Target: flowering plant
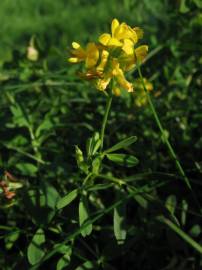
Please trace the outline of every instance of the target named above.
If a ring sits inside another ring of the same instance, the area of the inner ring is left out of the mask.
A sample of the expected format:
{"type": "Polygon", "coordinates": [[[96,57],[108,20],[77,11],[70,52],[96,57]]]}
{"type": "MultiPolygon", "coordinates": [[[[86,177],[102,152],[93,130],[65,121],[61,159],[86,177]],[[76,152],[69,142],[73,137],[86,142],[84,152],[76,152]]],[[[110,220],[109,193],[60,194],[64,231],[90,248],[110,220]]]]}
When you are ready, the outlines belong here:
{"type": "MultiPolygon", "coordinates": [[[[117,19],[113,19],[111,26],[111,33],[105,33],[99,36],[98,42],[89,42],[85,49],[77,42],[72,43],[71,57],[67,60],[71,63],[77,63],[84,62],[85,66],[82,72],[79,72],[80,77],[91,81],[97,89],[106,93],[109,87],[110,91],[107,94],[107,101],[100,132],[96,132],[86,143],[86,154],[76,145],[76,157],[78,167],[81,173],[86,175],[79,190],[72,191],[68,196],[75,198],[80,194],[79,213],[80,232],[84,237],[91,234],[93,228],[88,209],[89,188],[94,182],[96,178],[103,178],[108,180],[119,187],[123,186],[126,188],[117,192],[117,196],[121,196],[126,191],[135,198],[135,193],[137,188],[120,179],[107,174],[102,174],[103,164],[105,158],[121,166],[132,167],[138,165],[138,159],[133,155],[124,153],[119,151],[127,148],[136,142],[136,137],[132,136],[124,139],[107,149],[103,149],[105,131],[112,101],[113,94],[118,94],[122,88],[128,92],[133,92],[134,88],[136,89],[135,104],[140,107],[148,102],[156,123],[161,133],[161,137],[174,161],[179,172],[187,187],[191,190],[191,185],[178,159],[172,146],[169,141],[166,130],[164,129],[151,99],[149,92],[153,90],[153,85],[146,80],[143,76],[140,67],[147,54],[148,46],[146,45],[137,46],[138,42],[143,36],[143,32],[139,27],[132,28],[125,23],[120,23],[117,19]],[[135,68],[138,70],[139,78],[133,84],[126,79],[125,74],[135,68]]],[[[123,244],[127,233],[122,223],[122,218],[117,214],[119,210],[123,211],[124,207],[114,207],[114,234],[118,243],[123,244]]],[[[180,235],[179,230],[176,225],[162,215],[158,215],[155,219],[170,227],[180,235]]],[[[64,202],[62,198],[58,205],[59,209],[64,207],[64,202]]],[[[194,246],[201,252],[201,248],[198,244],[194,242],[194,246]]],[[[188,237],[186,241],[193,245],[193,240],[188,237]]],[[[194,196],[196,203],[198,201],[194,196]]]]}

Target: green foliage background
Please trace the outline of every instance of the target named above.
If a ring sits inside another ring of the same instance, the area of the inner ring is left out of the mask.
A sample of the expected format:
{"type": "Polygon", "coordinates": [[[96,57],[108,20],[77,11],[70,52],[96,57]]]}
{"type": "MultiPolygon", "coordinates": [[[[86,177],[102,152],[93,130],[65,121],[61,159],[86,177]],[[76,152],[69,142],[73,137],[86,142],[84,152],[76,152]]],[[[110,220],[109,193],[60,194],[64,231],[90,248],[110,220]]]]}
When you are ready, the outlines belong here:
{"type": "MultiPolygon", "coordinates": [[[[86,195],[82,194],[81,198],[74,192],[61,203],[70,205],[58,209],[57,204],[60,198],[82,186],[84,175],[78,170],[75,155],[75,144],[85,151],[86,140],[99,130],[104,112],[105,104],[105,97],[86,82],[82,82],[75,74],[79,68],[67,63],[68,52],[72,41],[77,41],[83,44],[91,40],[96,40],[100,33],[108,31],[112,19],[117,18],[131,25],[143,27],[145,33],[143,42],[149,45],[150,54],[142,68],[144,76],[152,82],[154,87],[152,98],[170,140],[191,182],[193,192],[201,205],[202,139],[201,123],[202,119],[202,79],[201,74],[202,52],[202,4],[200,0],[180,0],[176,1],[160,0],[112,0],[108,1],[78,0],[70,1],[32,0],[26,1],[0,0],[0,35],[1,39],[0,54],[0,107],[0,161],[1,177],[6,170],[15,175],[23,187],[17,190],[16,198],[9,202],[0,194],[1,205],[0,214],[0,264],[3,270],[18,269],[153,269],[202,269],[201,255],[174,232],[157,221],[156,217],[163,213],[167,214],[174,223],[201,245],[201,212],[180,177],[165,147],[148,105],[138,108],[135,104],[135,94],[114,98],[106,132],[105,149],[125,138],[136,135],[139,140],[125,149],[125,153],[136,156],[140,161],[136,167],[126,168],[105,160],[103,167],[104,178],[97,179],[88,199],[88,209],[80,211],[85,215],[95,219],[92,234],[84,238],[82,235],[89,235],[89,226],[86,231],[79,231],[78,210],[86,207],[86,195]],[[141,195],[129,198],[126,189],[107,180],[113,177],[129,182],[141,195]],[[27,47],[33,36],[39,53],[39,59],[36,63],[29,61],[26,56],[27,47]],[[123,221],[122,236],[127,231],[125,243],[119,246],[114,235],[113,218],[117,227],[123,221]],[[118,201],[123,208],[115,207],[118,201]]],[[[131,75],[132,80],[138,78],[138,72],[131,75]]]]}

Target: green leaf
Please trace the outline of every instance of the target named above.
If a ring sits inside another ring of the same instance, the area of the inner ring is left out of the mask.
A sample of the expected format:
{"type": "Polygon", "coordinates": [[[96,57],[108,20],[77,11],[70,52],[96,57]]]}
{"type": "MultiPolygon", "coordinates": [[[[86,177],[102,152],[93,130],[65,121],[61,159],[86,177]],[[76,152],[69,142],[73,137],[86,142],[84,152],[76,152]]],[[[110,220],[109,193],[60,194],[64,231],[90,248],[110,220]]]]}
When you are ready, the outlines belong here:
{"type": "Polygon", "coordinates": [[[56,212],[56,206],[58,201],[60,200],[60,196],[55,188],[47,182],[43,181],[40,186],[35,188],[36,189],[30,189],[28,192],[24,193],[24,198],[23,196],[24,203],[26,206],[26,210],[31,217],[33,222],[38,225],[42,225],[41,224],[45,225],[49,223],[52,219],[56,212]]]}
{"type": "Polygon", "coordinates": [[[116,144],[110,148],[105,151],[105,153],[109,153],[114,152],[120,149],[125,148],[137,141],[137,137],[136,136],[132,136],[128,138],[127,138],[116,144]]]}
{"type": "Polygon", "coordinates": [[[8,141],[7,145],[12,147],[12,146],[16,147],[17,146],[23,146],[27,144],[28,144],[28,142],[27,138],[21,135],[18,135],[16,136],[12,139],[9,141],[8,141]]]}
{"type": "Polygon", "coordinates": [[[30,163],[18,163],[17,165],[16,163],[16,168],[24,175],[35,176],[37,171],[38,171],[38,168],[34,165],[30,163]]]}
{"type": "Polygon", "coordinates": [[[56,270],[61,270],[65,268],[65,267],[69,265],[70,261],[69,259],[69,255],[67,254],[68,255],[63,255],[58,261],[57,263],[56,270]]]}
{"type": "Polygon", "coordinates": [[[131,155],[125,154],[106,154],[106,157],[110,160],[114,162],[119,164],[120,165],[128,167],[132,167],[138,164],[138,159],[135,157],[131,155]]]}
{"type": "Polygon", "coordinates": [[[183,226],[185,226],[187,217],[188,205],[187,201],[186,200],[182,200],[182,201],[181,205],[182,203],[181,209],[182,207],[181,214],[181,222],[183,226]]]}
{"type": "Polygon", "coordinates": [[[92,144],[93,140],[94,139],[90,138],[87,140],[86,147],[87,158],[88,157],[92,155],[93,146],[93,142],[92,144]]]}
{"type": "Polygon", "coordinates": [[[193,226],[192,227],[189,232],[190,233],[192,237],[198,237],[201,232],[201,228],[200,225],[196,224],[193,226]]]}
{"type": "Polygon", "coordinates": [[[67,253],[71,255],[72,249],[72,247],[68,245],[62,244],[63,245],[59,244],[55,244],[54,247],[54,249],[57,249],[57,252],[63,254],[63,255],[67,254],[67,253]]]}
{"type": "Polygon", "coordinates": [[[100,170],[102,159],[100,155],[97,155],[93,161],[92,162],[92,172],[96,174],[98,174],[100,170]]]}
{"type": "Polygon", "coordinates": [[[177,200],[175,195],[171,195],[169,196],[168,196],[165,203],[165,207],[167,208],[176,224],[180,226],[180,223],[175,215],[175,211],[177,203],[177,200]]]}
{"type": "Polygon", "coordinates": [[[202,1],[200,0],[193,0],[193,1],[198,8],[202,8],[202,1]]]}
{"type": "Polygon", "coordinates": [[[56,270],[61,270],[68,266],[70,262],[71,259],[72,249],[69,245],[68,248],[69,249],[67,249],[65,254],[59,259],[57,263],[56,270]]]}
{"type": "Polygon", "coordinates": [[[174,215],[176,206],[177,204],[176,196],[174,195],[169,195],[166,200],[165,205],[165,206],[172,215],[174,215]]]}
{"type": "Polygon", "coordinates": [[[148,207],[148,202],[142,195],[136,194],[138,195],[134,195],[134,198],[136,201],[142,208],[147,209],[148,207]]]}
{"type": "Polygon", "coordinates": [[[5,236],[5,245],[7,250],[10,250],[13,246],[15,242],[16,242],[20,235],[20,231],[18,230],[16,231],[12,231],[5,236]]]}
{"type": "MultiPolygon", "coordinates": [[[[85,197],[82,197],[79,204],[79,223],[81,228],[83,224],[84,225],[85,222],[89,219],[89,215],[88,210],[87,201],[85,197]]],[[[84,237],[91,234],[92,230],[92,225],[91,223],[85,226],[84,227],[81,231],[82,236],[84,237]]]]}
{"type": "Polygon", "coordinates": [[[44,232],[41,228],[37,230],[37,231],[33,237],[31,241],[31,242],[28,247],[27,254],[28,260],[31,265],[33,265],[37,263],[42,259],[45,254],[41,246],[44,242],[45,244],[45,237],[44,232]]]}
{"type": "Polygon", "coordinates": [[[98,132],[95,132],[93,136],[87,140],[86,148],[87,156],[89,157],[95,155],[97,151],[98,151],[101,144],[101,141],[99,136],[100,136],[98,132]]]}
{"type": "Polygon", "coordinates": [[[86,262],[76,268],[75,270],[84,270],[93,269],[93,270],[97,269],[97,264],[93,262],[89,261],[86,261],[86,262]]]}
{"type": "Polygon", "coordinates": [[[75,200],[78,194],[78,189],[76,189],[72,191],[63,197],[59,200],[56,207],[57,209],[61,209],[65,207],[70,204],[73,200],[75,200]]]}
{"type": "Polygon", "coordinates": [[[114,234],[118,244],[124,244],[124,240],[125,242],[127,232],[125,228],[125,205],[121,205],[121,206],[114,208],[114,214],[113,218],[114,228],[114,234]]]}
{"type": "Polygon", "coordinates": [[[99,138],[95,143],[92,151],[92,155],[95,155],[99,149],[101,144],[101,140],[99,138]]]}
{"type": "Polygon", "coordinates": [[[10,107],[10,109],[13,115],[13,122],[15,125],[16,126],[22,127],[23,126],[29,128],[30,126],[29,118],[27,114],[25,109],[20,105],[16,103],[16,104],[10,107]]]}
{"type": "Polygon", "coordinates": [[[54,123],[48,118],[45,118],[36,130],[35,134],[37,138],[38,137],[40,136],[42,132],[46,131],[46,132],[53,128],[54,127],[54,123]]]}
{"type": "Polygon", "coordinates": [[[108,183],[106,184],[95,184],[97,185],[93,184],[90,188],[89,186],[88,191],[94,191],[108,189],[113,186],[113,183],[108,183]]]}
{"type": "Polygon", "coordinates": [[[190,11],[188,10],[190,10],[186,4],[186,0],[181,0],[180,5],[180,9],[178,10],[182,13],[186,13],[190,11]]]}

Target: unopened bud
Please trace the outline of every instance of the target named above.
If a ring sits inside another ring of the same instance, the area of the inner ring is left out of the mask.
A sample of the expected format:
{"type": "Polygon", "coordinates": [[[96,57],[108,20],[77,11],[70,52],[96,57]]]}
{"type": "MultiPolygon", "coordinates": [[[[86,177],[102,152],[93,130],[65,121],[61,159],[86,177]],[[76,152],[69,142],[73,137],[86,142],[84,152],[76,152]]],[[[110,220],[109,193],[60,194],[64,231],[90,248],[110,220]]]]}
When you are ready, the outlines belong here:
{"type": "Polygon", "coordinates": [[[31,61],[37,61],[38,59],[38,55],[39,55],[37,50],[33,47],[29,46],[27,49],[27,58],[31,61]]]}

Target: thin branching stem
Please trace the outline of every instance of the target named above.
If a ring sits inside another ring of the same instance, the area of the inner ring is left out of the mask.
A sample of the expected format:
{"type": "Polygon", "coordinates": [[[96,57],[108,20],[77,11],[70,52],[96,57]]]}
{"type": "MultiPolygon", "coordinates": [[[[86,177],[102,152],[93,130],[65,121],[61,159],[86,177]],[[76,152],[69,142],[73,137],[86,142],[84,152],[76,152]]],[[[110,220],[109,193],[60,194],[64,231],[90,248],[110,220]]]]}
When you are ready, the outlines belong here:
{"type": "Polygon", "coordinates": [[[201,254],[202,254],[202,246],[198,243],[192,238],[187,234],[178,226],[169,219],[165,217],[163,215],[156,218],[156,219],[162,223],[164,223],[166,225],[173,231],[177,234],[186,242],[191,246],[198,252],[201,254]]]}
{"type": "Polygon", "coordinates": [[[111,109],[112,97],[112,93],[111,93],[107,96],[107,100],[106,107],[104,115],[102,124],[101,129],[100,135],[101,143],[100,148],[100,152],[102,152],[103,148],[104,141],[104,137],[107,121],[109,115],[110,107],[111,109]]]}
{"type": "Polygon", "coordinates": [[[170,142],[162,125],[159,117],[151,98],[150,95],[147,90],[145,84],[141,70],[140,64],[137,60],[137,68],[140,79],[149,104],[154,117],[156,123],[161,133],[161,137],[167,148],[169,152],[171,157],[174,161],[176,165],[176,167],[178,171],[185,183],[188,188],[191,192],[194,200],[199,210],[201,211],[200,203],[199,202],[193,191],[189,180],[185,173],[185,172],[181,164],[179,159],[176,154],[170,142]]]}
{"type": "Polygon", "coordinates": [[[140,79],[146,95],[152,112],[157,125],[161,133],[161,136],[163,141],[167,147],[168,150],[177,167],[178,171],[182,177],[188,188],[191,190],[191,185],[189,180],[186,175],[174,150],[170,142],[162,125],[159,117],[153,103],[151,98],[146,88],[144,80],[142,74],[141,70],[140,65],[141,64],[137,63],[137,67],[140,79]]]}

